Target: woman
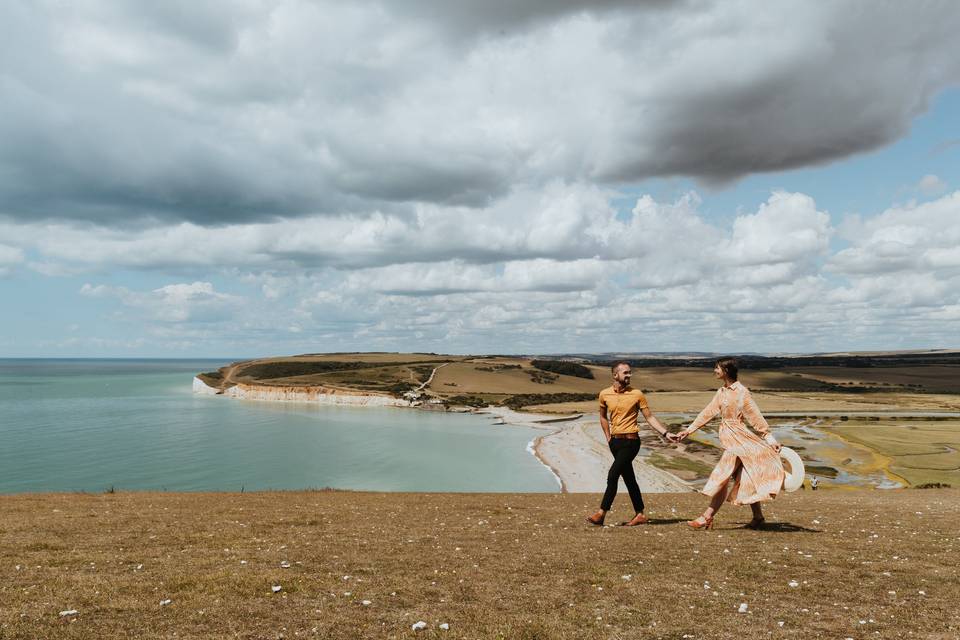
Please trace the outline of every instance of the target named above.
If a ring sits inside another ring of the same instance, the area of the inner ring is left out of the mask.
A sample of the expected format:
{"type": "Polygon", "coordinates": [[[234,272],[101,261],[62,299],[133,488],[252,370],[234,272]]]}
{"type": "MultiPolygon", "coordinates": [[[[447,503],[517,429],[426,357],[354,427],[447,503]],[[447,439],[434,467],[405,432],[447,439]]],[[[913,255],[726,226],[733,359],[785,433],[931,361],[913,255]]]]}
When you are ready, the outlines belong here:
{"type": "Polygon", "coordinates": [[[780,445],[773,436],[768,425],[754,402],[748,389],[737,381],[738,369],[736,359],[724,358],[715,363],[714,374],[724,382],[711,401],[697,417],[691,425],[677,434],[676,440],[681,441],[703,426],[719,413],[721,418],[719,437],[724,453],[701,492],[712,498],[705,512],[695,520],[686,523],[694,529],[710,528],[716,513],[726,500],[739,505],[750,504],[753,518],[747,527],[758,528],[765,522],[760,503],[774,499],[782,487],[785,473],[779,457],[780,445]],[[752,432],[744,422],[744,417],[751,424],[752,432]],[[728,483],[732,480],[732,488],[727,492],[728,483]]]}

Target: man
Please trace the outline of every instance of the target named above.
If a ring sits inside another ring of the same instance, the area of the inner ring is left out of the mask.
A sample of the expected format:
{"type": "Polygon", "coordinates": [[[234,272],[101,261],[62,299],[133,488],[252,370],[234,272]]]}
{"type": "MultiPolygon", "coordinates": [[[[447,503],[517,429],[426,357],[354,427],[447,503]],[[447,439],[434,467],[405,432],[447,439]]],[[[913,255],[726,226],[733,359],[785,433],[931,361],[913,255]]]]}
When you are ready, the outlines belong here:
{"type": "Polygon", "coordinates": [[[650,410],[642,392],[630,386],[632,371],[628,362],[617,362],[611,367],[613,385],[601,391],[599,395],[600,423],[614,460],[608,472],[607,485],[599,510],[586,518],[591,524],[599,526],[603,524],[606,513],[610,510],[618,489],[618,480],[622,477],[627,488],[636,514],[625,526],[636,526],[647,522],[641,492],[636,480],[632,464],[640,449],[638,418],[640,412],[648,424],[654,428],[660,435],[672,440],[666,429],[650,410]]]}

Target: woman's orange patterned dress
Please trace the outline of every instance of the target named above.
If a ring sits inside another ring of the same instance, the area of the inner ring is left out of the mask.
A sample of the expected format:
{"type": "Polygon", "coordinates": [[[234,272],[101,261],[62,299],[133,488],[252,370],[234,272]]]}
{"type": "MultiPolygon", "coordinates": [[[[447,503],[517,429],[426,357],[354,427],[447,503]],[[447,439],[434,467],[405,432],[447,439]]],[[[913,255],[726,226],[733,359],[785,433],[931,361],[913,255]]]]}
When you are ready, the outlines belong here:
{"type": "Polygon", "coordinates": [[[785,474],[779,455],[770,444],[776,442],[771,433],[769,426],[754,402],[748,389],[738,381],[727,387],[721,387],[710,402],[697,417],[687,430],[691,433],[703,426],[719,414],[721,418],[719,440],[725,451],[701,492],[711,497],[724,488],[731,477],[736,480],[726,500],[740,505],[773,500],[782,488],[785,474]],[[754,429],[749,429],[745,423],[744,417],[754,429]]]}

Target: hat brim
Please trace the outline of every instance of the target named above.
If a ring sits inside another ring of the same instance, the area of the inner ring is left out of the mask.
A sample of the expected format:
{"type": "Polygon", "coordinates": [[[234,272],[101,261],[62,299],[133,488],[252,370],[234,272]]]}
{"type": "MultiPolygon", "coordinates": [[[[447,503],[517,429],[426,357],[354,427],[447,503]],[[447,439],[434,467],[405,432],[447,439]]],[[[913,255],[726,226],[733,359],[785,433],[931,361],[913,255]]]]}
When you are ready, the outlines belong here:
{"type": "Polygon", "coordinates": [[[784,463],[784,468],[785,476],[783,486],[784,490],[788,492],[796,491],[802,486],[805,476],[805,470],[803,462],[800,457],[795,451],[788,447],[781,447],[780,452],[780,456],[784,463]]]}

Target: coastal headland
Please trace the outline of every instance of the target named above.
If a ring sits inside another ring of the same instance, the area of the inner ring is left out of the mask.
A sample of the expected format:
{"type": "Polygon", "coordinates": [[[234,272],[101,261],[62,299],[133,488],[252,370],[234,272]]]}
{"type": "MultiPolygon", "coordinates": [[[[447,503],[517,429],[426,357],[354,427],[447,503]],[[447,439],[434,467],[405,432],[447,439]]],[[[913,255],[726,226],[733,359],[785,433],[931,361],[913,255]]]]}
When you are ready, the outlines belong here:
{"type": "MultiPolygon", "coordinates": [[[[596,395],[609,381],[609,363],[624,359],[634,364],[634,384],[645,391],[652,409],[673,428],[688,423],[714,394],[716,382],[711,373],[713,358],[705,354],[579,354],[555,356],[473,356],[412,353],[330,353],[256,359],[228,364],[216,371],[197,374],[194,391],[253,400],[304,402],[344,405],[409,407],[425,410],[486,412],[498,423],[533,427],[544,431],[527,448],[553,472],[564,492],[602,492],[608,453],[597,423],[596,395]]],[[[940,351],[819,354],[802,356],[743,356],[741,374],[781,441],[802,453],[809,477],[817,476],[821,488],[880,487],[885,488],[936,485],[960,486],[960,351],[940,351]]],[[[634,464],[641,486],[647,492],[689,491],[701,485],[721,453],[709,427],[682,446],[670,445],[648,429],[641,430],[643,452],[634,464]]]]}

